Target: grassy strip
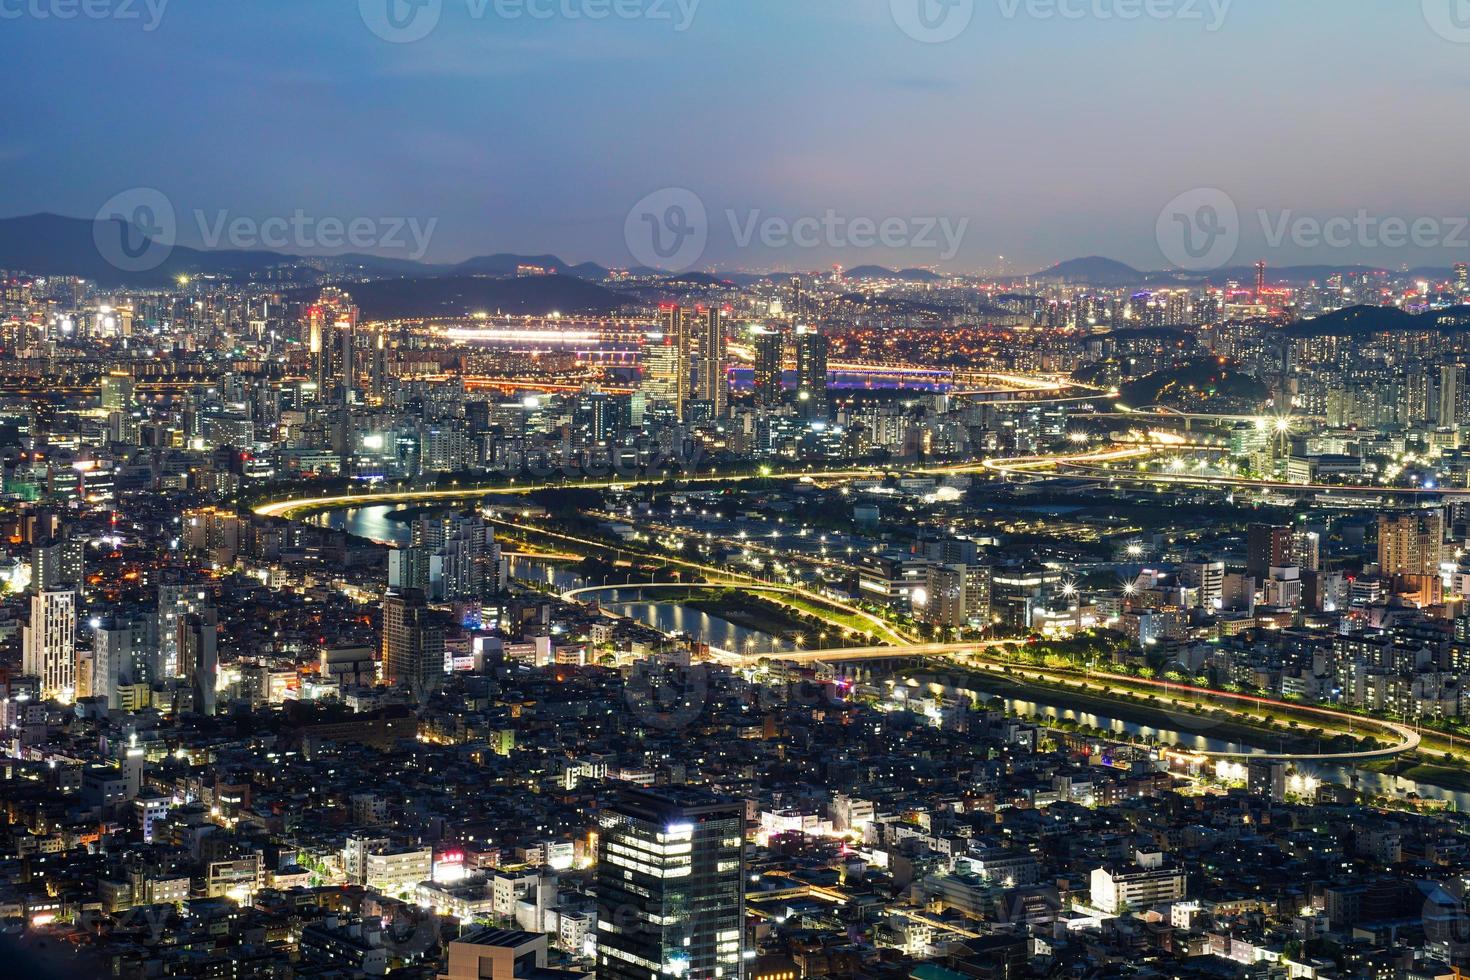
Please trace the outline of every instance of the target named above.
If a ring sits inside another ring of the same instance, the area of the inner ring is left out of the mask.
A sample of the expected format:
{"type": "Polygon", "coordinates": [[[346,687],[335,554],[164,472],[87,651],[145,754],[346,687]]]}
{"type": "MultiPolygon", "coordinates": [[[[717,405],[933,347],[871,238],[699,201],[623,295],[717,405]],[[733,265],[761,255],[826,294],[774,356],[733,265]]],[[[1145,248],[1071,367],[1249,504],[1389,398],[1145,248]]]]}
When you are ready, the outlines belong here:
{"type": "Polygon", "coordinates": [[[972,672],[979,688],[1008,697],[1044,702],[1060,710],[1076,710],[1170,731],[1186,736],[1195,735],[1277,751],[1283,742],[1288,752],[1316,752],[1316,739],[1304,739],[1299,735],[1232,720],[1218,719],[1180,707],[1172,711],[1150,704],[1146,700],[1126,695],[1108,696],[1070,686],[1010,677],[980,671],[972,672]]]}

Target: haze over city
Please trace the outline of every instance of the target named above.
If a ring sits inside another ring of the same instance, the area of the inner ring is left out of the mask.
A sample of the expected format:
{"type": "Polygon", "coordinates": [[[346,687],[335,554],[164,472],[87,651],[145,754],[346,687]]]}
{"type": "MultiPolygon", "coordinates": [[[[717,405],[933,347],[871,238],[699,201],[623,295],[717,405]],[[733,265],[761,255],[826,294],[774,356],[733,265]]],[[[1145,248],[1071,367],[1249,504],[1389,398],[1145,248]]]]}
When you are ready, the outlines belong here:
{"type": "Polygon", "coordinates": [[[1470,211],[1464,174],[1470,0],[261,0],[0,0],[0,67],[10,108],[0,138],[0,971],[39,980],[1460,980],[1470,971],[1470,211]]]}

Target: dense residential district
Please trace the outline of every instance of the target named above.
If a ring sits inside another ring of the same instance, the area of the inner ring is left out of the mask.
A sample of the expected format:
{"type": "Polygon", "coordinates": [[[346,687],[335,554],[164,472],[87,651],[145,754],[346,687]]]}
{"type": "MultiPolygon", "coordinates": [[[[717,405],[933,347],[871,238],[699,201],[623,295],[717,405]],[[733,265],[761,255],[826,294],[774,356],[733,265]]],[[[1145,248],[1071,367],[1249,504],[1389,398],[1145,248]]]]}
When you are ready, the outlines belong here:
{"type": "Polygon", "coordinates": [[[0,728],[0,928],[20,976],[67,978],[641,978],[1005,980],[1026,977],[1458,978],[1470,959],[1470,690],[1470,307],[1467,267],[1409,274],[1243,269],[1160,288],[1084,262],[1029,276],[978,278],[873,269],[723,278],[547,268],[527,260],[493,278],[407,282],[317,263],[236,276],[194,273],[145,287],[10,270],[0,275],[0,728]]]}

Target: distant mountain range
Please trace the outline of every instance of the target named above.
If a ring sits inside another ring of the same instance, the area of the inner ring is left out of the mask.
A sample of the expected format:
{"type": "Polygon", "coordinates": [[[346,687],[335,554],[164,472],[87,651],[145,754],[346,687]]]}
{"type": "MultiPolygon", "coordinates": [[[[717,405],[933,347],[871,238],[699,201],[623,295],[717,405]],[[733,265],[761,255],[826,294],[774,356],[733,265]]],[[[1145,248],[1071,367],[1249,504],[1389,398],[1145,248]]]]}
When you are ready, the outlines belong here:
{"type": "MultiPolygon", "coordinates": [[[[456,296],[479,307],[514,309],[524,305],[581,312],[605,312],[643,297],[662,293],[701,292],[782,279],[787,275],[818,276],[824,273],[761,273],[692,271],[676,275],[642,267],[629,270],[640,282],[625,292],[600,287],[596,292],[576,288],[578,283],[599,284],[610,278],[610,269],[593,262],[571,264],[552,254],[495,253],[452,264],[438,264],[360,253],[329,256],[302,256],[267,250],[204,249],[175,245],[157,267],[136,273],[119,269],[100,253],[97,241],[117,241],[123,226],[43,213],[0,220],[0,268],[42,275],[78,275],[108,287],[154,287],[169,284],[182,275],[211,275],[278,282],[285,288],[329,278],[350,283],[354,294],[374,295],[389,310],[451,307],[456,296]],[[467,285],[476,278],[512,279],[526,265],[551,272],[551,284],[516,286],[467,285]],[[409,302],[403,282],[375,286],[361,280],[441,280],[452,281],[422,288],[426,299],[409,302]]],[[[1143,271],[1107,257],[1092,256],[1065,261],[1030,277],[1040,282],[1063,282],[1110,288],[1189,285],[1253,280],[1255,271],[1247,265],[1200,274],[1175,271],[1143,271]]],[[[1299,283],[1321,281],[1334,274],[1377,273],[1372,267],[1311,265],[1268,269],[1270,282],[1299,283]]],[[[845,271],[847,280],[882,280],[932,284],[948,277],[919,267],[899,270],[865,264],[845,271]]],[[[1409,275],[1434,281],[1450,278],[1450,269],[1413,269],[1409,275]]]]}
{"type": "MultiPolygon", "coordinates": [[[[455,264],[431,264],[404,259],[357,253],[329,256],[302,256],[267,250],[205,250],[177,244],[156,268],[134,273],[118,269],[98,251],[99,222],[47,214],[0,219],[0,268],[21,270],[38,275],[77,275],[107,286],[151,287],[168,283],[182,275],[211,274],[232,277],[260,277],[295,268],[323,271],[344,276],[456,277],[465,276],[515,276],[520,266],[533,266],[566,276],[597,280],[607,277],[609,270],[595,263],[569,264],[554,255],[522,255],[502,253],[477,257],[455,264]]],[[[103,240],[116,240],[122,228],[109,229],[103,224],[103,240]]],[[[149,243],[146,238],[136,243],[141,251],[149,243]]]]}
{"type": "MultiPolygon", "coordinates": [[[[1093,256],[1065,261],[1035,274],[1030,278],[1046,282],[1060,282],[1116,288],[1156,286],[1187,286],[1208,283],[1219,285],[1229,281],[1253,283],[1256,273],[1254,266],[1232,266],[1200,273],[1181,271],[1143,271],[1109,258],[1093,256]]],[[[1357,265],[1299,265],[1267,268],[1267,282],[1298,284],[1323,281],[1333,275],[1385,274],[1382,268],[1357,265]]],[[[1436,281],[1451,278],[1452,270],[1445,268],[1422,267],[1410,270],[1404,275],[1436,281]]]]}

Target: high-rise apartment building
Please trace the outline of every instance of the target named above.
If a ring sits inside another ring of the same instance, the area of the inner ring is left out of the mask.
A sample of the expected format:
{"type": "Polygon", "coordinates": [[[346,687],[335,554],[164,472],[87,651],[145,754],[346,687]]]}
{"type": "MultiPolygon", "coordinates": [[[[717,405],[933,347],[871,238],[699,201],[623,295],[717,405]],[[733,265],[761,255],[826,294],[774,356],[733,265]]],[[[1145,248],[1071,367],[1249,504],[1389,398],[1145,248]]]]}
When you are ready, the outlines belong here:
{"type": "Polygon", "coordinates": [[[396,590],[416,589],[424,591],[428,600],[441,601],[488,598],[503,590],[505,576],[500,549],[492,529],[479,513],[440,512],[421,516],[413,524],[410,545],[390,554],[389,585],[396,590]]]}
{"type": "Polygon", "coordinates": [[[786,335],[778,328],[754,328],[753,336],[755,360],[754,369],[754,385],[756,404],[761,407],[768,408],[779,406],[782,396],[782,376],[784,368],[786,335]]]}
{"type": "Polygon", "coordinates": [[[1248,527],[1247,542],[1247,574],[1258,582],[1264,582],[1269,576],[1272,568],[1295,565],[1294,548],[1294,532],[1291,526],[1259,524],[1253,524],[1248,527]]]}
{"type": "Polygon", "coordinates": [[[54,538],[33,546],[31,569],[32,573],[31,590],[36,593],[55,589],[62,586],[71,586],[80,592],[84,579],[83,556],[84,543],[80,540],[54,538]]]}
{"type": "Polygon", "coordinates": [[[744,804],[683,786],[627,791],[602,813],[598,832],[597,899],[597,976],[602,980],[656,980],[664,975],[700,980],[739,980],[743,974],[744,887],[743,854],[745,826],[744,804]]]}
{"type": "Polygon", "coordinates": [[[797,327],[795,338],[798,406],[806,417],[814,419],[826,419],[829,410],[828,387],[828,371],[829,339],[815,327],[797,327]]]}
{"type": "Polygon", "coordinates": [[[23,635],[23,669],[27,675],[39,678],[42,699],[70,700],[76,693],[76,656],[77,592],[70,583],[61,587],[37,592],[31,597],[29,622],[25,625],[23,635]]]}
{"type": "Polygon", "coordinates": [[[719,306],[711,306],[700,321],[697,398],[709,404],[713,417],[722,418],[727,414],[729,398],[727,345],[724,320],[719,306]]]}
{"type": "Polygon", "coordinates": [[[382,604],[381,642],[382,678],[386,683],[410,689],[416,697],[423,698],[438,688],[442,683],[445,672],[444,627],[437,613],[428,606],[424,594],[419,590],[389,591],[382,604]]]}
{"type": "Polygon", "coordinates": [[[1437,510],[1379,514],[1379,563],[1382,574],[1386,576],[1439,576],[1443,552],[1444,530],[1444,514],[1437,510]]]}
{"type": "Polygon", "coordinates": [[[152,681],[183,676],[187,673],[181,650],[181,625],[188,616],[197,614],[212,605],[208,591],[196,583],[189,583],[177,572],[170,572],[158,586],[158,598],[156,635],[158,643],[156,667],[150,672],[152,681]]]}

